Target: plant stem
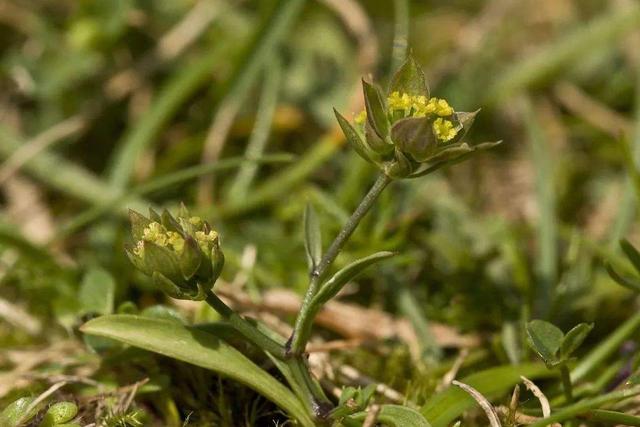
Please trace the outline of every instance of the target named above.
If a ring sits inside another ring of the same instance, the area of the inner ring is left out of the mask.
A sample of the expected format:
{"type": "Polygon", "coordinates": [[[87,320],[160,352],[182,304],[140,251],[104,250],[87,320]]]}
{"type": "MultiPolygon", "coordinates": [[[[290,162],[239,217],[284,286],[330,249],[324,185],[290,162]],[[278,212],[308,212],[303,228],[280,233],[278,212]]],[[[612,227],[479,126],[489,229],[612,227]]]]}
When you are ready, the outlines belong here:
{"type": "Polygon", "coordinates": [[[573,401],[572,383],[571,380],[569,368],[565,365],[562,365],[560,369],[561,376],[564,394],[566,399],[567,404],[571,404],[573,401]]]}
{"type": "Polygon", "coordinates": [[[211,291],[207,292],[206,302],[218,313],[235,329],[244,337],[249,341],[261,349],[270,353],[275,357],[279,359],[284,359],[285,350],[283,346],[263,333],[255,326],[230,308],[217,296],[211,291]]]}
{"type": "Polygon", "coordinates": [[[620,401],[640,394],[640,386],[636,386],[619,390],[596,397],[584,400],[568,406],[554,413],[549,417],[537,421],[529,425],[529,427],[544,427],[556,422],[561,422],[582,414],[587,413],[592,410],[609,403],[620,401]]]}
{"type": "Polygon", "coordinates": [[[362,219],[370,209],[375,201],[384,189],[390,183],[391,178],[384,174],[380,174],[372,187],[360,203],[321,259],[320,263],[312,270],[309,286],[303,300],[302,305],[295,324],[294,330],[288,342],[287,355],[299,355],[303,353],[310,334],[311,327],[313,320],[313,313],[318,311],[311,308],[311,303],[313,298],[319,289],[320,283],[327,271],[362,219]]]}

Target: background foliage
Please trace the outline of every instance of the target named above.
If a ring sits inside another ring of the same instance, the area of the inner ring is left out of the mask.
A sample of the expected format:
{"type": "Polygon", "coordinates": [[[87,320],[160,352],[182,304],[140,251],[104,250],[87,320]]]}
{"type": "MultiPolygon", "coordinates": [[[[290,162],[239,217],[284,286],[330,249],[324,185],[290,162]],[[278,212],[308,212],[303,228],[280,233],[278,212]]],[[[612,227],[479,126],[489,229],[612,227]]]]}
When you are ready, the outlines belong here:
{"type": "MultiPolygon", "coordinates": [[[[275,405],[245,388],[205,370],[77,332],[83,321],[100,314],[141,312],[188,323],[216,320],[216,315],[201,306],[166,299],[129,265],[122,248],[127,239],[126,208],[177,207],[181,201],[217,226],[228,261],[220,290],[233,304],[285,329],[292,320],[291,298],[304,292],[307,272],[301,219],[308,200],[316,207],[326,242],[335,234],[375,177],[375,170],[345,147],[331,108],[351,114],[362,110],[359,77],[371,75],[384,84],[408,45],[424,68],[434,95],[448,99],[458,111],[481,109],[470,137],[476,142],[504,139],[501,147],[425,179],[395,182],[367,218],[337,262],[339,267],[378,250],[400,251],[401,255],[356,280],[317,331],[324,341],[340,343],[341,350],[317,353],[325,381],[333,388],[370,380],[384,385],[380,398],[420,407],[434,425],[446,425],[474,406],[472,400],[456,388],[438,396],[456,403],[438,416],[433,398],[450,368],[500,405],[521,374],[538,378],[550,375],[525,345],[524,321],[543,317],[567,331],[582,321],[596,325],[576,355],[581,358],[571,375],[583,381],[584,396],[597,395],[624,380],[637,346],[636,294],[612,281],[603,266],[607,261],[623,273],[633,271],[617,246],[623,236],[637,242],[637,163],[640,159],[640,4],[632,0],[349,1],[135,0],[90,1],[6,0],[0,3],[0,184],[3,196],[0,217],[0,408],[26,394],[36,396],[53,384],[66,383],[54,396],[78,401],[83,425],[102,419],[156,425],[250,425],[287,420],[275,405]],[[354,368],[358,375],[348,376],[340,365],[354,368]]],[[[485,423],[481,411],[467,411],[465,423],[485,423]]],[[[562,395],[551,386],[550,397],[562,395]]]]}

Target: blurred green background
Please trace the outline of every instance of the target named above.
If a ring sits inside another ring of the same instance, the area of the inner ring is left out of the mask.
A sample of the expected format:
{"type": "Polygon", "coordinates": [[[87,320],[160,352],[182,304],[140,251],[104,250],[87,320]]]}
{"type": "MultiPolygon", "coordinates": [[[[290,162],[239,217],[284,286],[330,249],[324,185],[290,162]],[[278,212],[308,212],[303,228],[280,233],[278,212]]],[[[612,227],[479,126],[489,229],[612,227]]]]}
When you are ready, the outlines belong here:
{"type": "MultiPolygon", "coordinates": [[[[218,228],[228,262],[223,276],[229,287],[257,301],[265,290],[286,288],[302,294],[307,281],[301,226],[303,206],[310,201],[320,212],[325,242],[330,241],[375,178],[375,170],[347,148],[333,118],[332,106],[350,117],[362,109],[360,79],[362,75],[384,85],[409,48],[424,68],[434,96],[446,98],[457,111],[482,110],[469,137],[473,142],[504,140],[502,146],[425,179],[396,182],[363,223],[337,264],[380,250],[400,250],[401,256],[359,279],[341,300],[408,318],[416,331],[420,353],[432,364],[456,353],[434,341],[426,325],[437,321],[483,338],[484,360],[514,362],[528,358],[513,327],[532,315],[548,318],[566,329],[580,321],[596,322],[592,344],[637,310],[633,293],[613,283],[602,267],[604,259],[628,271],[616,248],[619,238],[636,236],[638,183],[636,165],[640,158],[640,3],[633,0],[456,0],[450,1],[250,0],[0,0],[0,249],[0,347],[49,346],[78,336],[75,329],[87,315],[112,312],[128,300],[140,309],[168,301],[130,267],[122,249],[127,239],[126,208],[175,207],[182,201],[218,228]]],[[[356,351],[341,356],[404,391],[413,374],[390,370],[384,357],[377,365],[368,363],[367,355],[356,351]]],[[[194,321],[215,318],[204,309],[180,306],[177,310],[194,321]]],[[[12,375],[16,361],[0,354],[1,375],[12,375]]],[[[326,338],[336,338],[336,332],[323,330],[326,338]]]]}

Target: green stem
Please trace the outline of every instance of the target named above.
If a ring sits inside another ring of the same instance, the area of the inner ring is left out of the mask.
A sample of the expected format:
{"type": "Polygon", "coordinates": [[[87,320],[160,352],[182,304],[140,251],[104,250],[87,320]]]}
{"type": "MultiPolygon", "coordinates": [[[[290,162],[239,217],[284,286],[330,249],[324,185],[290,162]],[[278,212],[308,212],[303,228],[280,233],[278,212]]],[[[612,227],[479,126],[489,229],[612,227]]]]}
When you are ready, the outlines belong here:
{"type": "Polygon", "coordinates": [[[563,388],[564,393],[567,403],[569,404],[573,402],[573,398],[572,385],[569,368],[565,365],[562,365],[560,369],[563,388]]]}
{"type": "Polygon", "coordinates": [[[382,173],[377,179],[372,187],[351,216],[323,256],[321,260],[311,273],[310,283],[306,293],[291,336],[288,343],[287,353],[291,355],[299,355],[303,353],[310,334],[312,324],[314,315],[318,310],[314,310],[311,304],[313,298],[319,289],[320,283],[327,271],[362,219],[370,209],[375,201],[392,179],[382,173]]]}
{"type": "Polygon", "coordinates": [[[211,291],[207,292],[206,302],[215,310],[236,330],[249,341],[261,349],[270,353],[275,357],[279,359],[284,359],[284,347],[263,333],[255,326],[230,308],[217,296],[211,291]]]}
{"type": "Polygon", "coordinates": [[[620,401],[640,394],[640,386],[635,386],[629,388],[612,392],[590,399],[586,399],[566,407],[554,413],[550,416],[528,425],[528,427],[545,427],[557,422],[561,422],[585,413],[609,403],[620,401]]]}

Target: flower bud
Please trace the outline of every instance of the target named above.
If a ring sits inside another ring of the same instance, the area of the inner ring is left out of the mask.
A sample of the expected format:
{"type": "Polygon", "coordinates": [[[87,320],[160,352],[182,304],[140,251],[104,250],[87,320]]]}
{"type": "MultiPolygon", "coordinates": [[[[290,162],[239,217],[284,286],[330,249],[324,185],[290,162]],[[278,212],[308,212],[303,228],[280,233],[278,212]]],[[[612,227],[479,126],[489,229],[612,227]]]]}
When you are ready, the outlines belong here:
{"type": "Polygon", "coordinates": [[[127,255],[136,268],[152,278],[154,285],[170,296],[179,299],[203,300],[221,273],[224,262],[224,256],[220,248],[218,233],[210,228],[209,224],[197,217],[191,217],[183,205],[176,219],[166,209],[160,216],[150,208],[149,218],[131,209],[130,216],[132,235],[136,245],[125,248],[127,255]]]}

